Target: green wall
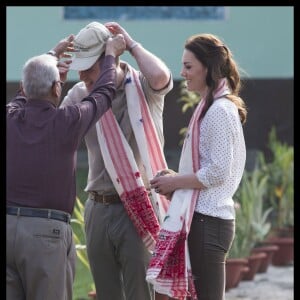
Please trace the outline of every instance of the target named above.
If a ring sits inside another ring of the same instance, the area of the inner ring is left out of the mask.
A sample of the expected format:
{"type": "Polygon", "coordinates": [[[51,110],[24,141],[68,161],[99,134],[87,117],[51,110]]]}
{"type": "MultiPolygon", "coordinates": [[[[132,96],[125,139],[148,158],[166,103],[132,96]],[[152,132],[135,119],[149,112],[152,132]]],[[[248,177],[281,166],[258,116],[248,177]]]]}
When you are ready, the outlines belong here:
{"type": "MultiPolygon", "coordinates": [[[[155,53],[167,63],[173,73],[174,79],[180,79],[181,59],[184,41],[189,36],[197,33],[206,32],[215,34],[222,38],[232,51],[241,68],[246,72],[243,76],[250,78],[294,78],[294,10],[293,6],[258,6],[242,7],[234,6],[228,8],[228,17],[222,21],[191,21],[187,20],[135,21],[118,21],[129,32],[134,39],[140,42],[149,50],[155,53]]],[[[76,21],[63,19],[63,6],[7,6],[6,10],[7,24],[7,44],[7,81],[20,81],[22,66],[29,57],[43,53],[51,49],[60,40],[71,33],[76,34],[80,29],[93,20],[84,20],[76,21]]],[[[135,61],[126,53],[121,57],[136,66],[135,61]]],[[[70,71],[68,80],[77,80],[76,72],[70,71]]],[[[108,20],[95,20],[104,23],[108,20]]]]}

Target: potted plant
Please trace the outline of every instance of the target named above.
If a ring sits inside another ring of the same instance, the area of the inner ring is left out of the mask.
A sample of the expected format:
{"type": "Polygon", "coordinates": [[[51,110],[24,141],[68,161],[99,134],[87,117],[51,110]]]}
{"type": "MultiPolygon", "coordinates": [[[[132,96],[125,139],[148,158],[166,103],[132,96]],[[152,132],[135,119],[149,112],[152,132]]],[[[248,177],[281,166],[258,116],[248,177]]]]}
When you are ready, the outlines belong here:
{"type": "Polygon", "coordinates": [[[251,247],[249,244],[248,234],[249,226],[248,220],[243,217],[244,212],[243,212],[239,203],[235,202],[236,219],[235,236],[233,242],[229,251],[227,255],[225,267],[226,269],[226,277],[225,290],[228,291],[229,289],[237,287],[241,279],[244,272],[247,271],[248,260],[247,257],[249,256],[251,247]]]}
{"type": "Polygon", "coordinates": [[[275,128],[272,128],[269,135],[269,145],[272,155],[271,159],[268,163],[263,155],[259,156],[263,171],[269,175],[268,185],[269,189],[268,194],[270,204],[274,207],[274,213],[271,219],[272,225],[271,233],[269,236],[269,243],[277,245],[279,247],[278,251],[274,254],[272,261],[273,265],[284,265],[290,263],[294,258],[294,240],[293,236],[294,220],[294,147],[281,142],[277,138],[275,128]]]}
{"type": "Polygon", "coordinates": [[[271,224],[268,219],[269,216],[273,209],[271,206],[267,207],[265,205],[265,200],[267,193],[268,188],[267,185],[268,179],[268,175],[262,173],[259,167],[255,166],[254,170],[250,172],[248,171],[244,171],[243,177],[236,195],[241,206],[242,206],[244,213],[244,218],[248,218],[249,222],[249,227],[248,231],[249,239],[252,240],[253,245],[255,246],[263,242],[265,238],[269,233],[271,228],[271,224]]]}
{"type": "Polygon", "coordinates": [[[253,195],[255,191],[252,193],[251,187],[249,173],[245,171],[239,187],[235,195],[235,207],[236,217],[235,236],[226,261],[226,290],[232,287],[237,287],[240,281],[250,270],[250,264],[251,249],[254,247],[255,243],[253,232],[252,217],[254,209],[253,195]]]}
{"type": "Polygon", "coordinates": [[[254,278],[255,273],[265,273],[272,260],[274,253],[278,250],[278,246],[265,243],[265,240],[271,229],[271,223],[269,220],[270,213],[274,210],[272,206],[266,206],[266,199],[268,188],[267,186],[269,175],[262,172],[257,164],[252,172],[245,172],[243,178],[240,189],[242,191],[240,196],[242,201],[248,201],[252,203],[252,211],[251,222],[250,237],[253,241],[254,246],[251,250],[249,261],[249,264],[252,265],[247,274],[245,274],[244,278],[250,280],[254,278]],[[253,254],[264,253],[264,257],[260,256],[260,262],[255,258],[253,254]]]}
{"type": "MultiPolygon", "coordinates": [[[[273,230],[281,230],[284,228],[293,228],[294,224],[294,147],[281,142],[277,139],[275,127],[270,130],[268,147],[271,151],[271,159],[268,163],[263,155],[258,156],[263,170],[269,176],[268,185],[269,188],[268,193],[269,200],[274,209],[274,215],[272,221],[273,230]]],[[[282,234],[282,232],[277,234],[282,234]]]]}
{"type": "Polygon", "coordinates": [[[261,172],[258,166],[255,166],[254,170],[250,172],[245,170],[239,187],[235,196],[241,208],[236,210],[237,214],[236,221],[236,230],[238,231],[241,224],[244,232],[240,232],[244,237],[244,247],[247,247],[248,255],[247,257],[249,270],[243,275],[243,280],[252,280],[259,269],[262,263],[264,263],[267,258],[267,253],[260,251],[252,251],[256,245],[256,247],[263,241],[269,232],[271,227],[268,217],[273,208],[271,207],[265,208],[264,202],[267,191],[267,184],[268,176],[261,172]]]}

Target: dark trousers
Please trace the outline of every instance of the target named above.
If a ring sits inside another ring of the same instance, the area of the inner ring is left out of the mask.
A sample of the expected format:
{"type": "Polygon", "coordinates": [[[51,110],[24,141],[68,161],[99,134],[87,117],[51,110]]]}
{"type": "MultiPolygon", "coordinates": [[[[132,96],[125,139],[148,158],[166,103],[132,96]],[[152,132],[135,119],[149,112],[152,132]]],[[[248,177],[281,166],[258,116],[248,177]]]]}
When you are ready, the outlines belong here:
{"type": "Polygon", "coordinates": [[[146,283],[146,272],[150,257],[150,253],[145,247],[126,211],[122,203],[110,204],[97,203],[88,198],[85,205],[85,223],[87,247],[87,252],[96,289],[97,299],[110,300],[153,300],[153,290],[150,284],[146,283]]]}
{"type": "Polygon", "coordinates": [[[235,225],[235,220],[226,220],[214,217],[208,216],[195,212],[193,218],[188,239],[188,243],[193,277],[198,299],[205,300],[225,300],[225,260],[226,254],[230,248],[234,237],[235,225]]]}

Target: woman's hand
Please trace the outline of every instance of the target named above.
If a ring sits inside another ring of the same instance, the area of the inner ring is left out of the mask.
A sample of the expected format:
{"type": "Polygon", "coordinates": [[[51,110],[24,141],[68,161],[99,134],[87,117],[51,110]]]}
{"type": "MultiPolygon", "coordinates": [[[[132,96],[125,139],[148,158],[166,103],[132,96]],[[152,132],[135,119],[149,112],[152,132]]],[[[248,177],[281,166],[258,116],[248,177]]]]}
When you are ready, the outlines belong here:
{"type": "Polygon", "coordinates": [[[177,173],[174,171],[170,169],[165,169],[163,170],[158,172],[154,178],[150,181],[151,186],[155,191],[155,192],[163,195],[169,200],[171,200],[174,190],[176,189],[174,183],[174,178],[176,177],[177,173]]]}
{"type": "Polygon", "coordinates": [[[171,196],[174,191],[178,189],[197,189],[201,190],[206,188],[198,179],[195,173],[181,175],[171,170],[167,169],[160,172],[150,181],[151,187],[158,193],[166,196],[171,196]]]}

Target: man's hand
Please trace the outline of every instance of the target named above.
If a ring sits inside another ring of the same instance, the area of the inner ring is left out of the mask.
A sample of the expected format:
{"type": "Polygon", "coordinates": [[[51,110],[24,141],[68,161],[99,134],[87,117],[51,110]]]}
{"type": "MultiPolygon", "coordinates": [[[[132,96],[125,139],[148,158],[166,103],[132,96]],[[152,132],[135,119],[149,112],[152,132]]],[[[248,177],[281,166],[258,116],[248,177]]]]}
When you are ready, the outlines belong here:
{"type": "Polygon", "coordinates": [[[125,37],[121,34],[117,34],[117,35],[108,39],[106,45],[106,55],[114,55],[112,56],[117,57],[119,56],[124,52],[126,48],[126,44],[124,38],[125,37]]]}
{"type": "Polygon", "coordinates": [[[67,76],[69,69],[69,65],[71,64],[72,60],[68,59],[69,60],[59,61],[57,65],[57,66],[59,70],[60,78],[61,81],[66,82],[67,78],[67,76]]]}
{"type": "Polygon", "coordinates": [[[72,34],[67,37],[61,40],[53,49],[55,52],[58,59],[63,58],[71,58],[72,56],[72,54],[65,52],[73,52],[75,51],[73,43],[75,36],[72,34]]]}
{"type": "Polygon", "coordinates": [[[113,35],[122,34],[124,37],[126,44],[126,50],[129,50],[131,46],[134,42],[134,41],[125,29],[118,24],[119,23],[113,22],[108,22],[104,24],[113,35]]]}

